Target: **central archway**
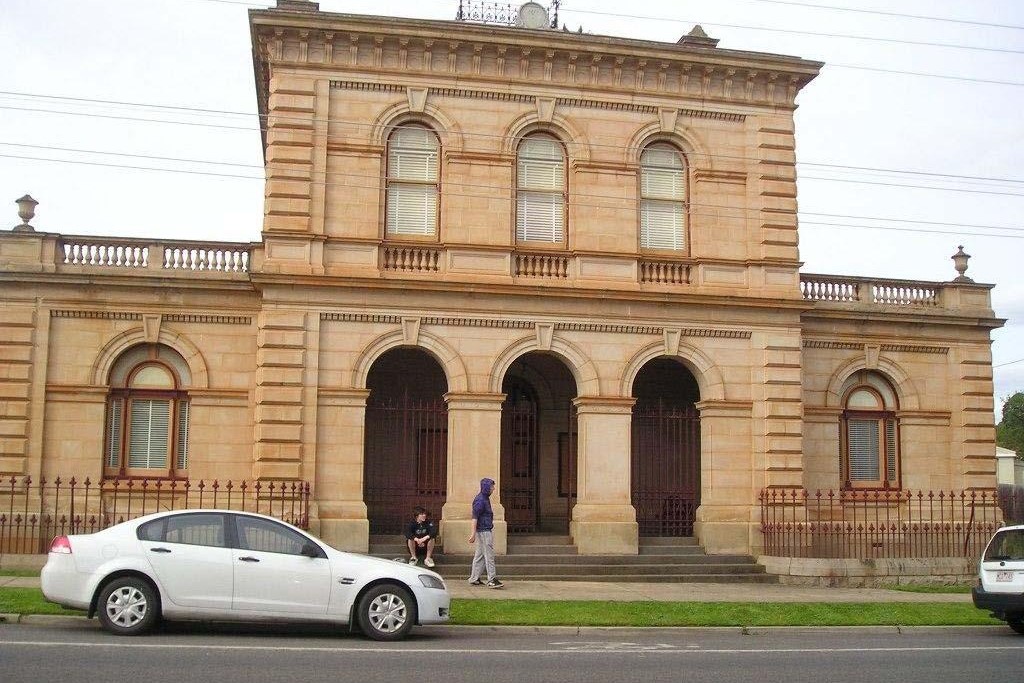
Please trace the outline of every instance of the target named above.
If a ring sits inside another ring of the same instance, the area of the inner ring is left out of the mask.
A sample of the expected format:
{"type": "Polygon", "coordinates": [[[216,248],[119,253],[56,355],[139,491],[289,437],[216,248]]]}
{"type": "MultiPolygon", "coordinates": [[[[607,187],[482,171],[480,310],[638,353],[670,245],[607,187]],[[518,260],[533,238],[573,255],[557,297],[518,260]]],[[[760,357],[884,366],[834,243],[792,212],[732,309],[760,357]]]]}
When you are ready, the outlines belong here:
{"type": "Polygon", "coordinates": [[[632,421],[631,496],[636,512],[640,536],[691,536],[700,499],[700,418],[695,405],[699,400],[698,384],[692,373],[676,359],[659,357],[648,361],[636,376],[633,386],[634,403],[632,421]]]}
{"type": "Polygon", "coordinates": [[[502,386],[506,398],[502,406],[500,495],[509,534],[542,532],[567,534],[576,494],[576,415],[572,401],[577,394],[576,382],[565,364],[553,353],[531,352],[515,360],[506,372],[502,386]]]}
{"type": "Polygon", "coordinates": [[[415,348],[396,348],[387,352],[375,361],[367,376],[368,397],[365,417],[364,495],[371,534],[396,534],[402,532],[416,506],[427,508],[436,520],[447,497],[447,407],[443,398],[448,388],[444,370],[430,354],[415,348]]]}

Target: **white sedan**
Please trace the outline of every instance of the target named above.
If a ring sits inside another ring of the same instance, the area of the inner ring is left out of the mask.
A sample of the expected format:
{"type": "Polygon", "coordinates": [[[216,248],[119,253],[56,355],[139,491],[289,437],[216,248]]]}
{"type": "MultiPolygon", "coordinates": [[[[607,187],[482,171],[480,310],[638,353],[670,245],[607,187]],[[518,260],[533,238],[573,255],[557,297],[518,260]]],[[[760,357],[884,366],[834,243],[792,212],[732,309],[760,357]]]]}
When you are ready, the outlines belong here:
{"type": "Polygon", "coordinates": [[[397,640],[406,636],[414,624],[438,624],[449,620],[450,596],[442,578],[435,572],[400,563],[339,551],[294,527],[267,516],[225,510],[190,510],[158,513],[128,521],[93,534],[59,536],[53,540],[41,577],[42,591],[49,601],[96,615],[105,629],[117,635],[136,635],[148,631],[160,620],[331,622],[356,626],[374,640],[397,640]]]}

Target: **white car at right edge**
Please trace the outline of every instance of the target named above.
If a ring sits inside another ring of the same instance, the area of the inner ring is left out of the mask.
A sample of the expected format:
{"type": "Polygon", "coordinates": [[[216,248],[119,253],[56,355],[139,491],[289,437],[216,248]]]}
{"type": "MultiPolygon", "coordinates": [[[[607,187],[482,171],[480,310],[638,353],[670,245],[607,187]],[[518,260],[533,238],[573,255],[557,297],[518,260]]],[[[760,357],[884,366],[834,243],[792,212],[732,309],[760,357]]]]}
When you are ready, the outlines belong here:
{"type": "Polygon", "coordinates": [[[1024,634],[1024,525],[1003,527],[997,531],[989,542],[980,561],[978,586],[972,589],[972,598],[976,607],[990,611],[994,617],[1004,621],[1017,633],[1024,634]]]}

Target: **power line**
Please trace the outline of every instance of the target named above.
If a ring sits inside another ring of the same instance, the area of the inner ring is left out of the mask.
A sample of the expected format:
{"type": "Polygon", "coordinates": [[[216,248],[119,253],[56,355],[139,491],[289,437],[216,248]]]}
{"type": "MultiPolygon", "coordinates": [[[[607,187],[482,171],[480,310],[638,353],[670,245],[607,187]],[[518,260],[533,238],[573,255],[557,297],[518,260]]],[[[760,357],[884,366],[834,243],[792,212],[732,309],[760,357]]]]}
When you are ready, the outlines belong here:
{"type": "MultiPolygon", "coordinates": [[[[207,171],[151,167],[123,164],[113,164],[80,160],[53,159],[0,153],[0,158],[12,158],[22,160],[93,166],[120,169],[175,173],[179,174],[265,181],[265,177],[207,171]]],[[[808,221],[800,224],[828,227],[856,228],[956,236],[972,236],[996,238],[1024,239],[1024,234],[995,234],[990,232],[950,231],[916,228],[902,228],[889,226],[849,225],[808,221]]],[[[347,189],[362,189],[380,191],[380,185],[362,185],[347,183],[342,184],[325,181],[309,181],[311,185],[330,187],[343,187],[347,189]]],[[[578,202],[571,202],[570,207],[582,207],[611,210],[637,211],[634,204],[628,206],[591,204],[578,202]]],[[[479,198],[485,195],[445,191],[441,196],[454,197],[479,198]]],[[[704,216],[722,218],[718,212],[708,213],[689,211],[689,215],[704,216]]],[[[999,228],[1004,230],[1024,233],[1024,229],[1008,228],[999,228]]],[[[722,207],[750,211],[758,210],[740,207],[722,207]]],[[[691,206],[705,207],[707,205],[691,204],[691,206]]],[[[490,187],[489,186],[472,186],[468,187],[490,187]]],[[[731,218],[743,218],[738,215],[731,218]]],[[[511,187],[505,189],[511,191],[511,187]]]]}
{"type": "Polygon", "coordinates": [[[1012,365],[1019,363],[1024,362],[1024,358],[1019,359],[991,366],[994,369],[1007,366],[1012,365]]]}
{"type": "Polygon", "coordinates": [[[802,8],[821,9],[842,12],[876,15],[960,24],[997,28],[1024,30],[1024,26],[993,23],[962,19],[884,11],[816,4],[797,2],[786,0],[744,0],[748,2],[758,2],[770,4],[794,6],[802,8]]]}
{"type": "MultiPolygon", "coordinates": [[[[183,163],[191,163],[226,166],[264,171],[270,169],[291,169],[295,167],[290,164],[269,162],[262,165],[223,161],[204,160],[88,149],[6,142],[0,141],[0,146],[17,147],[84,154],[91,154],[183,163]]],[[[1007,226],[975,225],[966,225],[958,223],[918,221],[894,218],[836,214],[819,214],[804,211],[802,215],[814,215],[833,218],[925,224],[959,228],[970,227],[984,229],[1024,233],[1024,229],[1007,226]]],[[[476,183],[463,183],[445,180],[440,184],[446,188],[452,186],[486,191],[511,192],[512,185],[491,185],[476,183]]],[[[747,214],[759,214],[762,210],[758,207],[742,207],[704,203],[690,202],[689,205],[707,209],[722,209],[740,212],[747,214]]],[[[378,181],[382,178],[377,174],[364,174],[341,171],[323,171],[318,173],[327,177],[336,176],[372,181],[378,181]]],[[[601,199],[621,201],[622,197],[618,196],[574,191],[569,194],[572,199],[601,199]]],[[[868,227],[866,226],[820,223],[818,225],[832,225],[848,227],[868,227]]],[[[595,206],[574,202],[574,206],[595,206]]],[[[473,194],[452,195],[455,196],[480,196],[473,194]]],[[[330,185],[341,185],[338,183],[326,183],[330,185]]],[[[611,208],[606,205],[596,208],[611,208]]],[[[52,160],[59,162],[66,160],[52,160]]],[[[166,169],[176,171],[179,169],[166,169]]],[[[730,216],[736,218],[741,216],[730,216]]]]}
{"type": "MultiPolygon", "coordinates": [[[[71,102],[129,107],[165,109],[193,114],[209,114],[230,116],[266,118],[264,115],[248,112],[167,105],[38,94],[8,91],[0,91],[0,95],[46,99],[67,100],[71,102]]],[[[796,164],[823,168],[917,175],[949,179],[976,180],[1003,183],[1024,183],[1024,179],[983,177],[900,169],[892,169],[800,161],[796,164]]],[[[0,109],[108,118],[146,122],[201,126],[252,131],[258,130],[248,127],[220,124],[119,116],[89,112],[79,112],[34,108],[28,108],[0,105],[0,109]]],[[[360,121],[332,118],[323,119],[317,118],[288,117],[274,114],[274,118],[279,120],[312,123],[343,124],[370,129],[374,124],[360,121]]],[[[510,141],[512,136],[473,132],[459,132],[462,137],[477,137],[510,141]]],[[[758,162],[760,158],[734,155],[707,154],[702,156],[714,158],[758,162]]],[[[602,143],[590,143],[588,147],[625,151],[633,149],[627,146],[602,143]]]]}

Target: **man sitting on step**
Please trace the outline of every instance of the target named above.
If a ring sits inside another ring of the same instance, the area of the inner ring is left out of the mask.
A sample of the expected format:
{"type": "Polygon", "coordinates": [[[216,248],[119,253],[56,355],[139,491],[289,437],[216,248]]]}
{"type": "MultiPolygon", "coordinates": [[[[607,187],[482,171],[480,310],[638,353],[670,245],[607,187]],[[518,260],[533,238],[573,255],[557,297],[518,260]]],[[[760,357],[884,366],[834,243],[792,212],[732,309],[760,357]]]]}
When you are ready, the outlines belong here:
{"type": "Polygon", "coordinates": [[[409,564],[416,565],[421,558],[427,567],[435,567],[432,555],[437,533],[435,524],[428,520],[428,511],[421,507],[416,507],[414,511],[414,518],[407,526],[405,535],[410,555],[409,564]]]}

